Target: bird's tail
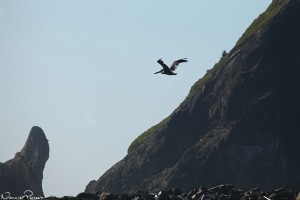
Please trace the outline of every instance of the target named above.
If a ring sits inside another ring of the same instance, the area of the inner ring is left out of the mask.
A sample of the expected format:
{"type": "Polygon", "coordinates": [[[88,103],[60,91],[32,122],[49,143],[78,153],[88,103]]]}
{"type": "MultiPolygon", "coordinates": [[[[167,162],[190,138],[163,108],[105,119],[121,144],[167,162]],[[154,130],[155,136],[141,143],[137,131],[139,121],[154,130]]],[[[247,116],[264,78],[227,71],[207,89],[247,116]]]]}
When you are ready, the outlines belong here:
{"type": "Polygon", "coordinates": [[[156,72],[153,74],[157,74],[162,72],[164,70],[161,70],[156,72]]]}

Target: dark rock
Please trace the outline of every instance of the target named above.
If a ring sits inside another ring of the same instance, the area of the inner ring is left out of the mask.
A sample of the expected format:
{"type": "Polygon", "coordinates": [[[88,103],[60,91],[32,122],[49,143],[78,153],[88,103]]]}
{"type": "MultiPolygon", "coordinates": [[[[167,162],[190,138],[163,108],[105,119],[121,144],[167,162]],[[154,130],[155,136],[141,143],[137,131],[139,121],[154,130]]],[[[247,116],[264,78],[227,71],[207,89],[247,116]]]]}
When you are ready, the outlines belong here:
{"type": "Polygon", "coordinates": [[[256,187],[252,189],[249,191],[256,192],[260,192],[261,191],[260,187],[256,187]]]}
{"type": "Polygon", "coordinates": [[[197,194],[205,194],[209,192],[207,188],[203,186],[199,187],[199,188],[197,192],[197,194]]]}
{"type": "Polygon", "coordinates": [[[136,197],[132,198],[132,200],[142,200],[144,198],[140,196],[134,196],[136,197]]]}
{"type": "Polygon", "coordinates": [[[130,200],[130,198],[128,194],[121,194],[119,198],[121,200],[130,200]]]}
{"type": "Polygon", "coordinates": [[[101,192],[100,199],[101,200],[114,200],[115,198],[113,194],[108,192],[103,192],[102,194],[101,192]]]}
{"type": "Polygon", "coordinates": [[[139,200],[155,200],[155,195],[148,192],[142,191],[136,191],[132,198],[130,199],[139,200]]]}
{"type": "Polygon", "coordinates": [[[158,192],[157,196],[158,196],[157,200],[170,200],[169,194],[171,193],[168,191],[161,191],[159,192],[158,192]]]}
{"type": "Polygon", "coordinates": [[[150,194],[148,193],[143,196],[143,200],[155,200],[155,195],[154,194],[150,194]]]}
{"type": "Polygon", "coordinates": [[[210,188],[209,191],[211,191],[213,193],[229,193],[234,187],[233,185],[227,184],[223,184],[225,185],[221,185],[210,188]]]}
{"type": "Polygon", "coordinates": [[[148,192],[142,191],[136,191],[135,194],[138,195],[143,195],[147,193],[148,192]]]}
{"type": "Polygon", "coordinates": [[[24,146],[20,152],[16,153],[14,158],[4,163],[0,163],[0,194],[7,192],[9,192],[11,196],[23,196],[26,190],[32,190],[34,197],[44,196],[43,190],[42,188],[43,172],[45,164],[49,157],[49,146],[48,141],[42,129],[35,126],[31,130],[24,146]]]}
{"type": "Polygon", "coordinates": [[[181,195],[182,191],[181,192],[180,188],[173,188],[172,190],[172,194],[175,195],[181,195]]]}
{"type": "Polygon", "coordinates": [[[287,190],[283,188],[279,188],[279,189],[274,190],[269,196],[270,199],[275,200],[281,200],[285,199],[292,200],[296,199],[296,193],[291,191],[287,191],[287,190]]]}
{"type": "Polygon", "coordinates": [[[251,188],[258,185],[264,190],[271,191],[279,185],[288,188],[298,188],[300,184],[300,163],[299,159],[300,145],[299,123],[300,119],[300,48],[300,0],[273,0],[271,5],[265,13],[261,15],[245,33],[242,38],[232,50],[222,57],[218,63],[201,79],[192,87],[188,96],[172,114],[160,123],[146,131],[143,135],[145,139],[139,144],[135,141],[124,158],[112,167],[87,189],[86,192],[107,191],[116,193],[133,192],[139,189],[150,191],[157,191],[175,187],[179,187],[184,191],[189,191],[201,185],[210,187],[224,183],[230,183],[241,188],[251,188]]]}
{"type": "Polygon", "coordinates": [[[183,198],[179,195],[169,195],[170,200],[183,200],[183,198]]]}
{"type": "Polygon", "coordinates": [[[47,200],[57,200],[61,198],[59,198],[54,196],[50,196],[45,198],[47,200]]]}
{"type": "Polygon", "coordinates": [[[279,189],[275,189],[273,193],[278,194],[286,191],[285,190],[284,188],[277,188],[279,189]]]}
{"type": "Polygon", "coordinates": [[[254,188],[246,192],[245,192],[244,196],[248,197],[246,198],[254,199],[258,199],[258,197],[263,197],[264,195],[262,193],[260,188],[259,187],[255,187],[257,188],[254,188]]]}
{"type": "Polygon", "coordinates": [[[201,194],[197,193],[193,195],[192,194],[191,199],[193,200],[197,200],[201,198],[204,194],[201,194]]]}
{"type": "Polygon", "coordinates": [[[63,200],[76,200],[76,197],[70,196],[63,196],[63,197],[59,199],[63,200]]]}
{"type": "Polygon", "coordinates": [[[235,199],[241,199],[241,198],[243,195],[243,191],[241,190],[234,189],[230,192],[230,196],[229,194],[230,198],[235,199]]]}
{"type": "Polygon", "coordinates": [[[85,200],[95,200],[100,198],[95,194],[87,193],[84,192],[79,194],[75,197],[78,199],[85,200]]]}
{"type": "Polygon", "coordinates": [[[197,193],[199,191],[196,189],[191,190],[190,193],[189,191],[187,195],[190,197],[191,197],[197,193]]]}

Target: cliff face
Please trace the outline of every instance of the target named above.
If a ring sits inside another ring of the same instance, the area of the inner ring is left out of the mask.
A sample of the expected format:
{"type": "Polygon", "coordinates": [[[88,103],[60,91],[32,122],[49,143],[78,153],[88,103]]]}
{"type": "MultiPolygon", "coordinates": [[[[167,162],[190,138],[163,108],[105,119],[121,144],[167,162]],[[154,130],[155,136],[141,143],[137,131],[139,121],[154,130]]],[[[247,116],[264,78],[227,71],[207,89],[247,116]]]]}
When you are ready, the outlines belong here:
{"type": "Polygon", "coordinates": [[[139,190],[151,191],[179,187],[187,191],[202,185],[210,186],[226,183],[230,183],[245,189],[260,185],[264,190],[271,190],[277,187],[297,188],[300,184],[300,163],[299,159],[300,149],[299,141],[300,105],[300,4],[300,0],[286,0],[278,1],[274,0],[266,12],[261,15],[248,29],[232,50],[226,55],[201,79],[194,85],[186,99],[169,117],[147,131],[133,143],[125,157],[111,168],[96,181],[91,181],[86,188],[86,192],[108,191],[117,193],[132,192],[139,190]]]}
{"type": "Polygon", "coordinates": [[[26,190],[31,190],[36,197],[44,195],[42,187],[43,172],[45,164],[49,157],[49,148],[48,141],[42,129],[38,127],[33,127],[30,132],[27,140],[24,146],[20,152],[16,153],[14,158],[4,163],[0,163],[0,194],[4,194],[7,192],[9,192],[11,196],[23,196],[26,190]]]}

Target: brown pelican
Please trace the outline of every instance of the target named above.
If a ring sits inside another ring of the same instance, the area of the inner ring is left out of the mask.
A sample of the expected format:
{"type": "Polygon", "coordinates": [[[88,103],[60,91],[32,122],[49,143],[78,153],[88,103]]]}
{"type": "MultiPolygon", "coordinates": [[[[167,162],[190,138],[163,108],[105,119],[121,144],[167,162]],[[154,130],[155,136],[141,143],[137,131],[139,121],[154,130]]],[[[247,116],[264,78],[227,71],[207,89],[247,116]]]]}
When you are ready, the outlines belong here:
{"type": "Polygon", "coordinates": [[[171,75],[175,75],[178,73],[174,73],[174,72],[179,64],[184,62],[188,62],[187,59],[188,58],[182,58],[184,59],[180,59],[173,62],[170,68],[161,60],[163,59],[159,59],[157,62],[164,68],[159,71],[154,73],[155,74],[161,73],[162,74],[171,75]]]}

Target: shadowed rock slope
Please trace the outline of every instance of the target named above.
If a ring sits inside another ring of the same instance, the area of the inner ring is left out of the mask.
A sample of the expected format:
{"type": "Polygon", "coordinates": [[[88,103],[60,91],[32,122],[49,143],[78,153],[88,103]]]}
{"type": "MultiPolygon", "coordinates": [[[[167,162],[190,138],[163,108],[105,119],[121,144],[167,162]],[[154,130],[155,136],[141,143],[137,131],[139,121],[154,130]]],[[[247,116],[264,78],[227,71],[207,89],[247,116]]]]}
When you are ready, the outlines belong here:
{"type": "Polygon", "coordinates": [[[270,190],[280,187],[297,188],[300,184],[300,163],[299,159],[300,151],[300,133],[299,129],[300,117],[300,0],[274,0],[268,9],[254,21],[234,47],[228,54],[223,56],[217,64],[201,79],[195,83],[186,99],[170,116],[144,133],[132,143],[127,154],[123,159],[113,166],[96,181],[91,181],[86,188],[86,192],[107,191],[117,193],[124,193],[133,192],[138,190],[153,191],[178,187],[186,192],[201,185],[212,186],[225,183],[230,183],[244,189],[260,186],[265,190],[270,190]]]}
{"type": "Polygon", "coordinates": [[[22,196],[26,190],[31,190],[35,196],[44,196],[42,186],[43,172],[45,164],[49,157],[49,148],[48,141],[42,129],[36,126],[31,129],[28,138],[24,146],[20,152],[16,153],[14,158],[4,163],[0,163],[0,194],[7,195],[4,193],[9,192],[11,196],[22,196]]]}

